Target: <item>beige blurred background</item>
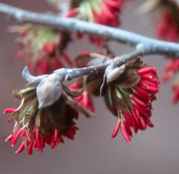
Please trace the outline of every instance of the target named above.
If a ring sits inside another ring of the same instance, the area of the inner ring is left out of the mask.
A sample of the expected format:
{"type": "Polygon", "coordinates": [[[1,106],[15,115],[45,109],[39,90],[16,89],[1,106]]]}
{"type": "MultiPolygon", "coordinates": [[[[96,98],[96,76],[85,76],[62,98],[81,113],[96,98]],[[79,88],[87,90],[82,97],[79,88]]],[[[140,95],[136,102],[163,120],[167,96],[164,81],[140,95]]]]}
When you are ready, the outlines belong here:
{"type": "MultiPolygon", "coordinates": [[[[8,145],[3,142],[4,137],[11,131],[12,125],[8,123],[6,118],[1,113],[0,122],[0,174],[38,174],[40,173],[47,174],[120,174],[179,174],[179,169],[179,105],[173,106],[170,99],[170,84],[162,86],[157,100],[154,105],[153,116],[153,120],[155,127],[139,134],[134,138],[131,145],[126,144],[120,136],[115,142],[111,138],[111,134],[114,122],[113,118],[106,110],[103,102],[99,99],[95,100],[97,111],[97,117],[90,120],[81,117],[79,121],[79,126],[80,130],[77,135],[75,141],[66,141],[65,145],[62,145],[53,151],[47,148],[43,153],[34,153],[32,157],[24,153],[18,156],[14,154],[14,152],[8,145]]],[[[6,17],[0,15],[0,111],[2,112],[3,108],[9,106],[17,104],[11,95],[12,89],[17,89],[23,87],[24,82],[21,78],[20,71],[22,70],[23,64],[15,58],[16,50],[15,41],[15,35],[7,33],[7,27],[14,22],[6,17]]],[[[123,15],[123,28],[153,37],[154,30],[154,26],[157,20],[154,14],[146,15],[137,13],[136,7],[142,0],[130,0],[123,15]]],[[[2,2],[12,4],[29,9],[33,9],[39,11],[46,9],[44,1],[12,0],[0,0],[2,2]]],[[[161,74],[165,62],[161,57],[151,56],[144,60],[149,63],[157,66],[161,74]]],[[[114,43],[110,46],[118,53],[125,52],[124,46],[114,43]]],[[[70,48],[71,53],[76,52],[83,44],[79,44],[74,48],[70,48]]]]}

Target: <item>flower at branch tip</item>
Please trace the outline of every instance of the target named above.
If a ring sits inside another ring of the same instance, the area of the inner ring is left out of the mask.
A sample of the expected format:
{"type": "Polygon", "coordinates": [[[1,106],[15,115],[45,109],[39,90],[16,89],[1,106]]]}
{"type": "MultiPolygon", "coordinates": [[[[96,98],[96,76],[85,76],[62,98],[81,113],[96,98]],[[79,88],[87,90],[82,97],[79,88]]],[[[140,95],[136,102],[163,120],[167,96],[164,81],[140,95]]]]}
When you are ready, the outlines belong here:
{"type": "Polygon", "coordinates": [[[64,138],[66,137],[73,140],[77,130],[75,121],[78,117],[78,112],[71,106],[67,103],[65,97],[62,95],[56,102],[49,106],[41,109],[39,109],[36,91],[34,87],[28,87],[23,89],[16,93],[16,96],[21,100],[21,104],[17,109],[11,108],[6,108],[3,113],[10,114],[11,119],[15,122],[13,130],[11,134],[7,137],[5,141],[10,143],[12,147],[17,146],[16,155],[27,149],[27,151],[30,156],[33,152],[33,150],[42,151],[47,144],[53,149],[59,144],[64,142],[64,138]]]}
{"type": "Polygon", "coordinates": [[[120,130],[122,134],[127,143],[130,143],[134,133],[136,133],[140,130],[144,130],[148,127],[154,127],[151,121],[151,117],[152,103],[156,98],[156,94],[159,88],[159,81],[157,75],[156,68],[144,65],[142,62],[137,62],[128,63],[124,72],[119,75],[118,79],[110,83],[109,83],[104,95],[105,100],[106,104],[109,109],[117,118],[112,134],[112,137],[115,138],[120,130]]]}

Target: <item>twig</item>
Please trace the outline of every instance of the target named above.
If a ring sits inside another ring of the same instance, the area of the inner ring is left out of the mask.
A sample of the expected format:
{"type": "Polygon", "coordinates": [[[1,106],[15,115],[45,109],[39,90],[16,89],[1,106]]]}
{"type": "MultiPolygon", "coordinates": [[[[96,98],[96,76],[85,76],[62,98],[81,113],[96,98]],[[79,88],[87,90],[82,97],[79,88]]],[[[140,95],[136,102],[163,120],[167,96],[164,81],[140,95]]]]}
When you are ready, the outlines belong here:
{"type": "MultiPolygon", "coordinates": [[[[113,66],[113,68],[118,67],[124,64],[133,59],[135,59],[142,55],[143,55],[143,50],[139,49],[137,49],[129,53],[125,54],[125,55],[108,60],[108,59],[104,62],[99,64],[85,67],[79,68],[61,68],[54,71],[53,73],[61,77],[59,78],[63,80],[61,81],[70,81],[83,76],[88,75],[97,75],[103,73],[104,75],[105,69],[109,66],[113,66]]],[[[48,78],[49,75],[45,75],[35,76],[31,75],[26,66],[22,72],[22,74],[23,78],[27,80],[27,82],[36,86],[40,83],[40,81],[46,78],[48,78]]]]}
{"type": "Polygon", "coordinates": [[[3,13],[8,15],[16,19],[18,22],[23,23],[30,23],[46,25],[59,29],[61,29],[72,32],[78,32],[96,35],[123,43],[125,43],[134,46],[140,46],[145,48],[142,50],[145,50],[144,54],[158,54],[175,56],[175,57],[179,56],[179,44],[169,42],[161,41],[156,39],[150,38],[134,33],[123,30],[118,28],[118,29],[101,25],[93,23],[78,20],[78,19],[69,18],[61,17],[55,15],[42,13],[37,13],[25,10],[20,9],[3,3],[0,3],[0,13],[3,13]]]}
{"type": "MultiPolygon", "coordinates": [[[[133,51],[133,52],[122,55],[124,56],[117,57],[111,60],[106,61],[106,63],[100,63],[102,64],[87,67],[79,68],[69,69],[69,73],[67,73],[67,78],[65,79],[69,80],[73,80],[72,79],[80,77],[85,75],[89,75],[98,74],[105,71],[106,67],[110,65],[113,65],[117,67],[117,66],[121,66],[121,65],[126,63],[130,60],[137,58],[142,55],[143,55],[143,50],[137,49],[133,51]]],[[[58,71],[57,69],[56,72],[58,71]]]]}

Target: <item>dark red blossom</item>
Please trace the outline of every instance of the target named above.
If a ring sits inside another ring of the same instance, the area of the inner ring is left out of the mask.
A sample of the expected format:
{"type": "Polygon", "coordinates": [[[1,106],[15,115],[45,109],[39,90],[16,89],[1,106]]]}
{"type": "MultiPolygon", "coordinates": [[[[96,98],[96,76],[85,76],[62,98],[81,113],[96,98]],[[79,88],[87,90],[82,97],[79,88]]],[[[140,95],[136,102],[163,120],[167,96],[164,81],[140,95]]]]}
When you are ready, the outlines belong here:
{"type": "MultiPolygon", "coordinates": [[[[120,20],[119,16],[121,11],[122,5],[123,7],[124,0],[94,0],[93,2],[91,1],[80,2],[71,7],[71,8],[67,14],[68,17],[78,17],[81,19],[93,22],[104,25],[111,26],[115,27],[120,25],[120,20]]],[[[104,40],[98,37],[94,36],[90,36],[90,41],[100,46],[104,43],[104,40]]],[[[79,39],[80,38],[84,35],[80,33],[77,34],[77,35],[79,39]]]]}
{"type": "Polygon", "coordinates": [[[58,57],[52,57],[46,56],[38,58],[35,62],[29,62],[29,69],[35,74],[39,75],[43,74],[47,74],[51,73],[55,70],[63,67],[66,66],[70,67],[73,66],[73,63],[69,56],[66,54],[64,54],[58,57]]]}
{"type": "Polygon", "coordinates": [[[171,41],[175,41],[175,42],[179,40],[179,28],[175,20],[174,19],[174,18],[171,11],[169,10],[165,10],[167,11],[164,11],[162,15],[159,23],[157,27],[157,36],[162,39],[171,41]]]}
{"type": "MultiPolygon", "coordinates": [[[[18,43],[19,45],[19,50],[17,53],[18,58],[22,58],[29,67],[32,72],[36,74],[45,74],[50,73],[55,70],[62,67],[67,66],[72,66],[73,64],[68,55],[64,52],[60,52],[60,46],[62,37],[60,37],[60,35],[59,31],[51,29],[47,27],[42,26],[26,25],[28,24],[20,26],[13,27],[13,31],[19,33],[18,43]]],[[[63,33],[61,33],[64,37],[63,33]]]]}
{"type": "Polygon", "coordinates": [[[93,10],[94,20],[97,23],[105,25],[114,26],[118,26],[120,24],[119,15],[121,8],[123,4],[124,0],[102,0],[101,2],[100,9],[98,10],[93,10]]]}
{"type": "Polygon", "coordinates": [[[127,143],[130,143],[134,133],[136,133],[140,130],[144,130],[149,127],[153,127],[151,120],[152,101],[156,99],[156,95],[158,91],[159,87],[159,83],[156,70],[154,67],[141,66],[137,69],[133,69],[127,68],[125,73],[122,75],[126,78],[130,78],[132,71],[139,78],[135,78],[137,82],[132,81],[126,85],[122,79],[118,80],[118,82],[114,82],[115,88],[111,88],[109,92],[110,92],[110,99],[108,95],[108,99],[107,104],[110,109],[117,117],[116,123],[111,137],[115,138],[120,130],[122,134],[127,143]]]}
{"type": "Polygon", "coordinates": [[[173,103],[175,104],[179,102],[179,82],[175,84],[173,84],[172,89],[173,94],[172,99],[173,103]]]}
{"type": "Polygon", "coordinates": [[[5,108],[4,113],[10,114],[10,118],[14,120],[14,125],[13,132],[7,137],[5,141],[10,143],[12,147],[18,146],[16,150],[17,154],[22,152],[22,151],[26,150],[30,156],[33,152],[33,150],[42,151],[47,144],[53,149],[59,144],[64,142],[64,138],[66,137],[73,140],[76,133],[77,129],[75,121],[78,117],[78,112],[72,108],[69,104],[67,104],[64,96],[61,96],[57,102],[50,106],[42,109],[38,109],[38,104],[36,96],[35,89],[33,88],[27,88],[22,90],[17,93],[17,97],[21,99],[21,103],[19,107],[15,109],[16,108],[5,108]]]}
{"type": "Polygon", "coordinates": [[[39,58],[41,59],[37,60],[35,64],[34,63],[30,63],[29,66],[30,70],[35,74],[39,75],[43,74],[47,74],[51,73],[55,70],[59,68],[65,67],[64,66],[61,59],[59,58],[49,58],[43,57],[45,58],[39,58]]]}
{"type": "Polygon", "coordinates": [[[173,76],[174,78],[174,74],[175,76],[178,71],[179,73],[179,59],[177,58],[173,58],[169,60],[165,67],[165,71],[163,77],[164,80],[170,80],[173,76]]]}
{"type": "Polygon", "coordinates": [[[173,58],[171,59],[170,59],[166,65],[163,77],[164,81],[171,80],[173,77],[174,79],[174,81],[172,83],[172,100],[174,104],[175,104],[179,102],[179,82],[178,78],[179,68],[179,59],[177,58],[173,58]]]}

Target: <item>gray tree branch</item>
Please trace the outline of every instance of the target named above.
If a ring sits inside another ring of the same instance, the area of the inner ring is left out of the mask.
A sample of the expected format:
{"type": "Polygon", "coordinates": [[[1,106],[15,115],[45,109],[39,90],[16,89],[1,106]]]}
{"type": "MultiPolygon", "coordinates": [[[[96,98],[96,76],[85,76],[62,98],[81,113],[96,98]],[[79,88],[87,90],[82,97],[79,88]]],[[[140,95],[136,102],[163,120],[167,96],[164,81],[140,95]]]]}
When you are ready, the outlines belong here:
{"type": "Polygon", "coordinates": [[[46,25],[59,29],[61,29],[72,32],[78,32],[85,33],[98,36],[123,43],[125,43],[133,46],[140,47],[143,49],[143,54],[147,55],[148,54],[157,54],[175,56],[175,57],[179,56],[179,44],[170,42],[162,41],[156,39],[150,38],[134,33],[123,30],[118,28],[114,28],[101,25],[89,22],[82,21],[77,19],[61,17],[55,15],[43,13],[38,13],[21,9],[2,3],[0,3],[0,13],[2,13],[10,16],[17,20],[18,22],[23,23],[30,23],[46,25]]]}

